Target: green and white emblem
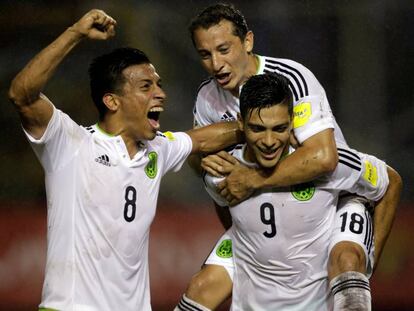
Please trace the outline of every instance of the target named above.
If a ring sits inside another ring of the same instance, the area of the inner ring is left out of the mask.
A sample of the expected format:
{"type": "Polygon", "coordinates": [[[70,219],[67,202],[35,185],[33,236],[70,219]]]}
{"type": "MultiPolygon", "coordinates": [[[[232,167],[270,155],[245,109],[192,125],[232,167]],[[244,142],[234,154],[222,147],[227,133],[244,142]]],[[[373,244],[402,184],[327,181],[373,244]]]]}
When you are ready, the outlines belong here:
{"type": "Polygon", "coordinates": [[[310,182],[311,183],[307,183],[296,185],[291,187],[291,192],[293,197],[298,200],[301,201],[306,201],[310,200],[313,196],[315,192],[315,188],[314,184],[310,182]]]}
{"type": "Polygon", "coordinates": [[[149,162],[146,166],[145,168],[145,172],[148,177],[152,179],[156,176],[157,172],[157,153],[153,151],[148,154],[149,162]]]}
{"type": "Polygon", "coordinates": [[[230,239],[226,239],[222,241],[216,251],[216,253],[219,257],[224,258],[231,258],[232,256],[232,242],[230,239]]]}

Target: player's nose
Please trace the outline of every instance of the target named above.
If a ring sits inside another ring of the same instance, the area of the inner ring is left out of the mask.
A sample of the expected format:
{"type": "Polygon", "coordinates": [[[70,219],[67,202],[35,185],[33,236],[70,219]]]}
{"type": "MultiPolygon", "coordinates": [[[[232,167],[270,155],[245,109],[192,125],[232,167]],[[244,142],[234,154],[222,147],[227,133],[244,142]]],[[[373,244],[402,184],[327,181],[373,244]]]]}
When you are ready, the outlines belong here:
{"type": "Polygon", "coordinates": [[[215,73],[219,73],[222,68],[223,67],[221,58],[216,54],[213,54],[211,60],[213,70],[215,73]]]}
{"type": "Polygon", "coordinates": [[[167,96],[165,92],[160,86],[156,86],[156,88],[154,92],[154,98],[158,99],[162,101],[164,101],[165,100],[167,96]]]}
{"type": "Polygon", "coordinates": [[[269,132],[265,132],[262,142],[265,147],[268,148],[272,147],[276,144],[276,140],[274,136],[270,130],[269,132]]]}

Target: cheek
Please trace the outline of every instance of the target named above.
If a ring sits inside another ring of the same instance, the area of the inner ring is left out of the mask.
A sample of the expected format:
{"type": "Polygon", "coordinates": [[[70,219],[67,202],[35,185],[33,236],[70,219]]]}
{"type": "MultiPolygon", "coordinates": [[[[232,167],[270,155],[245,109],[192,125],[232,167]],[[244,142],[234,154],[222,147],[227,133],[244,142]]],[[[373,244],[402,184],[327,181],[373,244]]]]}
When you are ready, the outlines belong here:
{"type": "Polygon", "coordinates": [[[135,113],[136,114],[144,114],[145,112],[145,110],[149,103],[149,101],[148,97],[144,96],[135,96],[131,101],[131,112],[135,113]]]}
{"type": "Polygon", "coordinates": [[[246,137],[246,141],[248,145],[252,146],[253,148],[257,148],[257,145],[260,145],[260,137],[258,136],[252,135],[248,135],[250,136],[246,137]]]}
{"type": "Polygon", "coordinates": [[[235,55],[233,55],[232,59],[232,63],[236,66],[235,67],[241,71],[244,71],[248,66],[248,58],[246,53],[240,52],[239,54],[235,55]]]}
{"type": "Polygon", "coordinates": [[[290,132],[286,132],[288,133],[285,133],[281,139],[285,145],[288,144],[289,144],[290,140],[290,132]]]}
{"type": "Polygon", "coordinates": [[[204,69],[208,72],[211,73],[212,71],[211,66],[211,62],[208,60],[201,60],[201,64],[204,69]]]}

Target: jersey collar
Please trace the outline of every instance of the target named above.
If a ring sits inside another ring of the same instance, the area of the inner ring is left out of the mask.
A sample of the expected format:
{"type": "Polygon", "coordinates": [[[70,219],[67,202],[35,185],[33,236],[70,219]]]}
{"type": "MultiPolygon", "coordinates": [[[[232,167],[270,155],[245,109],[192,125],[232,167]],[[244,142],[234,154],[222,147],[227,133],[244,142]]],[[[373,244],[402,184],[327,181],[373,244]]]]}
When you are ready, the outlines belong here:
{"type": "Polygon", "coordinates": [[[138,147],[138,151],[132,159],[129,158],[125,144],[121,135],[115,135],[105,132],[97,123],[91,126],[93,135],[94,135],[100,139],[108,141],[113,141],[117,147],[118,152],[123,159],[128,162],[135,162],[141,159],[146,154],[148,147],[148,141],[137,141],[138,147]]]}
{"type": "Polygon", "coordinates": [[[265,62],[265,58],[262,56],[256,54],[256,56],[259,62],[259,66],[258,66],[256,75],[263,74],[264,72],[265,62]]]}

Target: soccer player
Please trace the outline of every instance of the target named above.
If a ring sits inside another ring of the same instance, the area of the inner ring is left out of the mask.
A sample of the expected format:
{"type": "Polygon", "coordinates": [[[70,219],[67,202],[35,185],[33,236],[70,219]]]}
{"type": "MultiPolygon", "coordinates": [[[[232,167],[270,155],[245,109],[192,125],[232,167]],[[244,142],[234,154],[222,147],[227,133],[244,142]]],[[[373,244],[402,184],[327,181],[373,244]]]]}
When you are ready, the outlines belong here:
{"type": "MultiPolygon", "coordinates": [[[[323,311],[332,310],[332,297],[329,293],[327,273],[327,264],[329,251],[332,246],[331,233],[335,224],[335,213],[339,194],[344,191],[364,196],[373,201],[377,201],[385,196],[395,200],[392,204],[397,204],[401,187],[400,176],[383,162],[372,156],[360,153],[345,146],[338,146],[340,162],[334,171],[311,182],[292,187],[272,188],[262,189],[246,200],[230,208],[233,224],[229,231],[234,247],[234,268],[232,306],[232,311],[256,310],[254,311],[268,310],[323,311]]],[[[232,153],[241,162],[250,167],[260,167],[264,170],[272,171],[277,164],[292,151],[289,145],[292,122],[292,99],[286,79],[280,75],[272,73],[254,76],[247,81],[240,94],[240,110],[239,127],[245,133],[246,143],[235,148],[232,153]]],[[[358,214],[343,214],[341,223],[345,228],[347,218],[351,218],[353,231],[361,231],[367,243],[372,245],[369,232],[364,232],[363,221],[370,221],[370,217],[358,218],[358,214]]],[[[210,193],[220,205],[229,204],[214,189],[218,179],[209,176],[204,179],[210,193]]],[[[359,283],[362,287],[367,285],[359,283]]]]}
{"type": "MultiPolygon", "coordinates": [[[[208,7],[194,18],[189,28],[194,45],[201,59],[201,64],[212,77],[202,83],[198,91],[194,112],[194,125],[197,127],[228,120],[234,120],[239,110],[239,92],[244,82],[251,76],[268,72],[276,72],[286,77],[293,94],[294,108],[293,131],[300,145],[298,149],[277,165],[273,171],[264,173],[261,169],[254,169],[235,164],[225,153],[203,158],[203,169],[212,174],[230,174],[219,186],[222,194],[232,206],[252,194],[256,190],[267,187],[281,187],[304,183],[333,171],[338,163],[336,144],[347,145],[332,113],[324,90],[314,75],[302,65],[291,60],[260,56],[253,53],[254,36],[248,27],[243,15],[231,5],[217,4],[208,7]]],[[[370,267],[373,263],[369,253],[358,245],[358,235],[351,231],[348,222],[343,233],[339,227],[331,238],[337,242],[330,253],[328,270],[332,286],[364,283],[365,287],[351,286],[346,290],[336,292],[335,302],[338,309],[341,305],[344,297],[354,297],[350,301],[356,305],[364,305],[367,311],[370,304],[369,276],[372,271],[367,271],[366,266],[370,267]]],[[[193,277],[182,301],[188,304],[213,310],[230,295],[232,286],[231,258],[217,258],[217,261],[207,261],[200,272],[193,277]]],[[[374,216],[375,256],[377,263],[393,221],[395,210],[384,203],[377,205],[374,216]]],[[[337,218],[346,213],[350,215],[355,213],[359,215],[354,217],[365,217],[366,210],[360,198],[354,197],[342,202],[338,211],[337,218]]],[[[364,222],[363,227],[367,231],[369,222],[364,222]]],[[[197,163],[192,158],[193,166],[197,167],[197,163]]]]}
{"type": "Polygon", "coordinates": [[[151,310],[150,301],[148,267],[148,238],[150,225],[154,217],[161,177],[169,171],[177,171],[190,153],[217,151],[238,141],[237,123],[178,133],[160,133],[159,115],[164,109],[166,96],[161,86],[161,80],[154,67],[143,52],[132,48],[121,48],[96,58],[90,66],[90,80],[92,97],[99,113],[99,120],[94,126],[81,127],[66,114],[56,108],[41,91],[67,54],[84,39],[106,40],[115,34],[116,21],[101,10],[91,10],[65,31],[26,65],[10,84],[9,95],[20,116],[24,130],[31,145],[44,168],[48,210],[47,263],[40,310],[66,310],[89,311],[122,310],[151,310]]]}

